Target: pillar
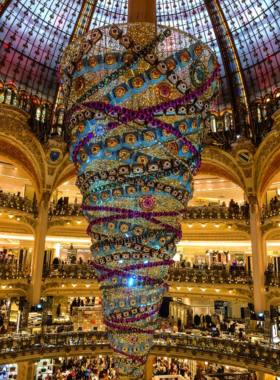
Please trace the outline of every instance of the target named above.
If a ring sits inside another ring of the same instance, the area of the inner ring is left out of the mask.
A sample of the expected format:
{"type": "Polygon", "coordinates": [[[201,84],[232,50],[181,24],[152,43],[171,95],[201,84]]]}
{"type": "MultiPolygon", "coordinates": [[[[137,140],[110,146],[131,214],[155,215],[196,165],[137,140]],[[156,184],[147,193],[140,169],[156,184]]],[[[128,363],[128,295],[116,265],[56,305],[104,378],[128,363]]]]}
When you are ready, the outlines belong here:
{"type": "Polygon", "coordinates": [[[34,379],[35,371],[35,365],[33,361],[27,361],[23,362],[20,362],[16,365],[18,365],[17,380],[30,380],[34,379]]]}
{"type": "Polygon", "coordinates": [[[38,215],[37,226],[35,232],[34,250],[33,254],[32,269],[32,278],[31,301],[30,299],[31,306],[36,305],[40,302],[41,292],[42,275],[44,258],[45,246],[45,241],[47,229],[48,217],[48,202],[44,201],[40,201],[42,202],[38,206],[38,215]]]}
{"type": "Polygon", "coordinates": [[[254,301],[255,313],[257,314],[264,311],[266,306],[265,299],[265,293],[264,289],[265,279],[264,273],[266,268],[264,255],[263,252],[263,248],[262,235],[260,227],[260,222],[261,210],[258,204],[256,197],[252,196],[249,200],[250,206],[250,218],[251,240],[252,257],[253,267],[253,273],[254,295],[254,301]]]}
{"type": "Polygon", "coordinates": [[[145,372],[145,380],[151,380],[153,376],[152,372],[153,370],[153,364],[155,364],[155,355],[149,355],[148,359],[146,363],[145,372]]]}
{"type": "Polygon", "coordinates": [[[156,0],[143,0],[139,1],[135,0],[129,0],[128,3],[128,23],[139,22],[145,22],[149,23],[156,24],[156,0]]]}

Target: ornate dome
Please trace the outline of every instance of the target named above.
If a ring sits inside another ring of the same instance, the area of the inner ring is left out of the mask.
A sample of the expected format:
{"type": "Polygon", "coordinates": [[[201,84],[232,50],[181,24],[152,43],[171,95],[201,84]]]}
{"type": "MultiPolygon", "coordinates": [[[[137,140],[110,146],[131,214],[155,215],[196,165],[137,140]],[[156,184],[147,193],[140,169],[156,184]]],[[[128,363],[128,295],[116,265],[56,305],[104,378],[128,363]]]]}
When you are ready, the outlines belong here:
{"type": "MultiPolygon", "coordinates": [[[[213,122],[212,130],[217,132],[219,125],[219,117],[225,118],[224,113],[229,111],[228,119],[222,123],[224,129],[227,125],[237,125],[237,135],[242,133],[243,123],[249,125],[254,118],[261,122],[267,115],[267,110],[262,101],[273,103],[274,110],[280,106],[280,97],[278,91],[280,84],[280,49],[279,26],[280,7],[276,1],[268,0],[257,1],[243,0],[157,0],[157,24],[171,26],[190,33],[204,42],[215,52],[221,65],[221,84],[220,95],[214,107],[214,116],[218,119],[213,122]],[[251,109],[257,100],[259,108],[251,109]]],[[[1,9],[3,23],[0,29],[1,54],[0,55],[1,78],[0,87],[9,87],[17,93],[21,90],[26,90],[26,97],[36,96],[35,100],[41,104],[47,101],[53,104],[63,102],[58,96],[57,67],[62,51],[74,38],[91,29],[113,23],[123,23],[127,22],[128,0],[52,0],[46,1],[24,0],[2,0],[1,9]]],[[[254,133],[247,128],[247,134],[254,138],[254,133]]],[[[0,98],[4,102],[4,95],[2,91],[0,98]]]]}

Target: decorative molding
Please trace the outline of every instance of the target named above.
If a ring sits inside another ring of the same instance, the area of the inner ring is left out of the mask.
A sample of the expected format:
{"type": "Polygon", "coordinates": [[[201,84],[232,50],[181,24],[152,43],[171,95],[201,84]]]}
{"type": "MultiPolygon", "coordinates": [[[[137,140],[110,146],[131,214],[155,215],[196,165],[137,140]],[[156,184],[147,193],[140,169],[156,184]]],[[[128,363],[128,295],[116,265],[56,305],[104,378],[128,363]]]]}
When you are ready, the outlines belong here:
{"type": "MultiPolygon", "coordinates": [[[[216,175],[221,175],[239,185],[241,188],[246,189],[245,182],[241,171],[234,159],[234,158],[227,153],[219,149],[211,147],[206,147],[203,152],[202,157],[202,164],[200,169],[200,173],[205,171],[202,166],[209,163],[217,165],[216,166],[216,175]],[[214,161],[214,163],[208,162],[209,161],[214,161]]],[[[215,172],[212,171],[210,172],[214,174],[215,172]]],[[[211,167],[208,168],[211,169],[211,167]]]]}
{"type": "Polygon", "coordinates": [[[1,155],[2,153],[19,164],[25,171],[30,172],[31,177],[36,184],[35,189],[40,194],[45,186],[45,155],[42,147],[36,138],[30,131],[27,121],[30,116],[26,112],[15,106],[1,105],[0,110],[1,123],[0,138],[3,137],[3,142],[1,142],[1,155]]]}

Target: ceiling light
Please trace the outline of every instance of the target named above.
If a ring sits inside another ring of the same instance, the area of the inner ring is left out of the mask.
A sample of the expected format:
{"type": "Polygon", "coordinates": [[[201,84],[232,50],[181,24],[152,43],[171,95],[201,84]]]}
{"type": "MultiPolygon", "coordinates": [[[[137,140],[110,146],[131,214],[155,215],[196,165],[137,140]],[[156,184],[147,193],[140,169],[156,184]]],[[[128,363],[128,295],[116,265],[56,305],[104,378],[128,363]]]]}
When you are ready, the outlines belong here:
{"type": "Polygon", "coordinates": [[[219,292],[221,290],[219,289],[215,289],[216,292],[219,292]]]}
{"type": "Polygon", "coordinates": [[[5,289],[7,287],[5,286],[1,286],[2,289],[5,289]]]}
{"type": "Polygon", "coordinates": [[[201,289],[204,293],[206,290],[206,288],[201,288],[201,289]]]}
{"type": "Polygon", "coordinates": [[[193,288],[188,287],[188,289],[190,292],[193,288]]]}
{"type": "Polygon", "coordinates": [[[9,286],[10,290],[12,287],[13,286],[9,286]]]}
{"type": "Polygon", "coordinates": [[[91,284],[88,284],[84,285],[88,288],[90,285],[91,284]]]}
{"type": "Polygon", "coordinates": [[[193,225],[192,224],[188,224],[189,227],[191,228],[193,225]]]}
{"type": "Polygon", "coordinates": [[[232,290],[229,290],[229,293],[232,293],[232,290]]]}
{"type": "Polygon", "coordinates": [[[71,222],[67,222],[67,225],[71,224],[69,223],[71,222]]]}
{"type": "Polygon", "coordinates": [[[76,287],[78,285],[76,284],[72,284],[73,287],[76,287]]]}
{"type": "Polygon", "coordinates": [[[228,228],[231,229],[232,227],[231,223],[229,226],[228,224],[228,228]]]}
{"type": "Polygon", "coordinates": [[[178,290],[182,289],[180,288],[182,287],[177,287],[178,290]]]}
{"type": "Polygon", "coordinates": [[[81,224],[81,221],[77,221],[78,224],[81,224]]]}
{"type": "Polygon", "coordinates": [[[218,228],[221,226],[219,224],[215,224],[215,227],[218,228]]]}
{"type": "Polygon", "coordinates": [[[203,228],[206,227],[206,224],[201,224],[201,225],[203,228]]]}
{"type": "Polygon", "coordinates": [[[64,284],[60,285],[63,287],[66,285],[64,284]]]}
{"type": "Polygon", "coordinates": [[[11,214],[7,215],[10,217],[8,218],[13,218],[15,216],[11,214]]]}

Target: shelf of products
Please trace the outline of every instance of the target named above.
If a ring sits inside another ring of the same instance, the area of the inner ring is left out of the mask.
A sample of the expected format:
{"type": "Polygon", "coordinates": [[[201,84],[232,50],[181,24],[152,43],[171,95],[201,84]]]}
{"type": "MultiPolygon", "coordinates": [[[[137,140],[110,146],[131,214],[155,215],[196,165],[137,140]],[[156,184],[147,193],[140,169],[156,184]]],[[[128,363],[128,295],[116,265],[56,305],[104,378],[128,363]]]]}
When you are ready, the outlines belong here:
{"type": "Polygon", "coordinates": [[[74,331],[100,330],[104,332],[105,328],[103,324],[103,321],[102,310],[100,306],[89,307],[85,306],[83,307],[74,307],[73,310],[72,315],[72,319],[74,331]]]}
{"type": "Polygon", "coordinates": [[[10,364],[6,365],[0,366],[0,380],[5,380],[9,379],[10,380],[15,379],[13,380],[17,379],[17,364],[10,364]]]}
{"type": "Polygon", "coordinates": [[[28,330],[32,332],[33,333],[40,333],[42,329],[42,317],[41,313],[33,312],[28,314],[28,330]]]}
{"type": "Polygon", "coordinates": [[[36,370],[36,380],[37,380],[40,375],[40,378],[45,379],[48,375],[52,375],[53,369],[53,360],[51,359],[43,359],[38,362],[36,370]]]}

